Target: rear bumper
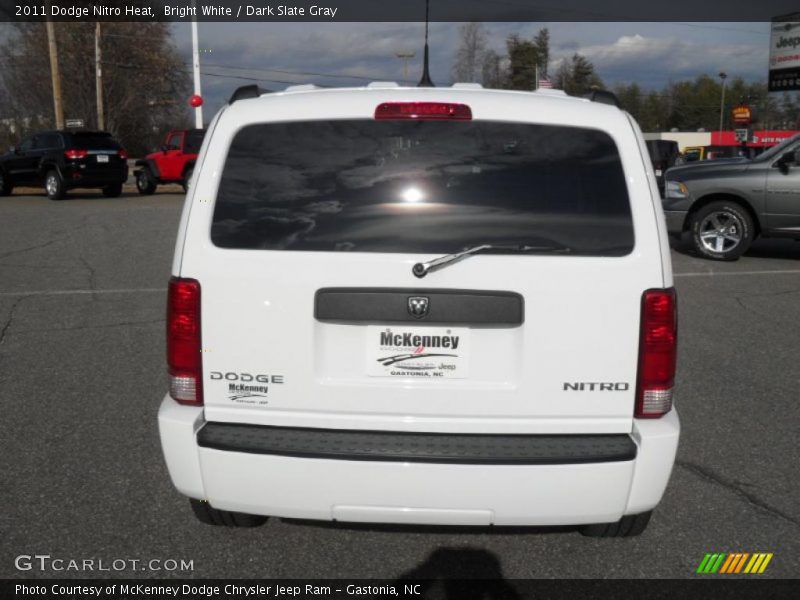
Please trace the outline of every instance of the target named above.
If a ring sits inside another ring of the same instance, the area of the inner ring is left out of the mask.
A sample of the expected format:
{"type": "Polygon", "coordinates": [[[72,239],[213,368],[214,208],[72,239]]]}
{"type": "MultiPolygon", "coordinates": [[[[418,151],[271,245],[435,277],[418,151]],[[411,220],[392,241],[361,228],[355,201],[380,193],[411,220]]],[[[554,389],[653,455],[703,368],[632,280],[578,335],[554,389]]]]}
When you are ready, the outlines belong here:
{"type": "Polygon", "coordinates": [[[66,164],[62,170],[62,175],[64,182],[67,187],[103,187],[107,185],[124,184],[128,177],[128,171],[127,164],[117,167],[112,166],[104,169],[94,168],[90,169],[82,168],[78,165],[66,164]]]}
{"type": "Polygon", "coordinates": [[[636,445],[628,434],[582,435],[512,435],[454,434],[297,428],[208,422],[197,433],[198,445],[203,449],[214,449],[229,452],[282,456],[309,459],[479,465],[556,465],[629,461],[636,458],[636,445]]]}
{"type": "MultiPolygon", "coordinates": [[[[465,463],[463,454],[475,449],[467,439],[458,440],[455,446],[465,449],[457,460],[433,458],[422,440],[404,446],[395,439],[382,446],[383,456],[356,457],[335,443],[336,431],[323,434],[332,436],[316,448],[336,446],[336,452],[298,455],[291,445],[308,447],[307,441],[291,435],[275,438],[273,428],[256,428],[245,435],[229,435],[231,426],[204,423],[202,408],[182,406],[166,397],[159,412],[159,428],[166,462],[175,487],[186,496],[206,500],[217,509],[291,518],[372,522],[464,525],[573,525],[616,521],[624,515],[640,513],[656,507],[668,482],[678,443],[679,423],[675,411],[660,420],[635,421],[631,436],[574,436],[578,438],[608,438],[594,443],[568,445],[578,454],[564,457],[565,446],[559,441],[556,446],[542,439],[570,436],[505,436],[509,439],[539,438],[523,448],[510,448],[510,453],[524,459],[483,461],[473,455],[465,463]],[[416,460],[421,453],[428,458],[416,460]]],[[[484,452],[496,458],[497,452],[484,448],[484,452]]],[[[450,452],[439,443],[437,452],[450,452]]]]}

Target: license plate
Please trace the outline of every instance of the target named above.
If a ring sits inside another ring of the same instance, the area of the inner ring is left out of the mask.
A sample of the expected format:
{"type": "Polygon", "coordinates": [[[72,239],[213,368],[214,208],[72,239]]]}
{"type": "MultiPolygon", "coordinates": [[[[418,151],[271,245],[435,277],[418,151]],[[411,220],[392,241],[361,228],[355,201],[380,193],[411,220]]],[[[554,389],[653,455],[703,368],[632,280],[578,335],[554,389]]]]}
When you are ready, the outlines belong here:
{"type": "Polygon", "coordinates": [[[109,161],[109,157],[108,155],[104,155],[100,154],[102,155],[97,155],[97,162],[100,163],[108,163],[109,161]]]}
{"type": "Polygon", "coordinates": [[[662,174],[662,170],[660,169],[656,169],[655,171],[655,175],[658,177],[660,177],[662,174]]]}
{"type": "Polygon", "coordinates": [[[470,332],[468,328],[450,328],[410,327],[394,325],[390,326],[367,326],[366,341],[367,375],[374,377],[392,377],[412,379],[429,379],[466,378],[468,374],[469,342],[470,332]]]}

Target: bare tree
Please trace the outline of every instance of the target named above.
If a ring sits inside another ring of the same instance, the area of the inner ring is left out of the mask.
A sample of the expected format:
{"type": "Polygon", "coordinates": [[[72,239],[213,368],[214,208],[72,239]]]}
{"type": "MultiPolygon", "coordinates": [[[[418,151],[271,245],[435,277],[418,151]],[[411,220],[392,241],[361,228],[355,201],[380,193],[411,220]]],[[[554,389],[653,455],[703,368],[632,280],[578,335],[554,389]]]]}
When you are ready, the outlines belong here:
{"type": "Polygon", "coordinates": [[[554,76],[552,78],[552,82],[555,88],[563,90],[566,90],[568,83],[571,79],[571,72],[567,58],[562,58],[556,71],[554,76]]]}
{"type": "Polygon", "coordinates": [[[480,82],[482,78],[482,70],[486,48],[486,36],[481,23],[471,22],[461,26],[459,34],[460,42],[453,69],[454,80],[460,82],[480,82]]]}
{"type": "MultiPolygon", "coordinates": [[[[103,24],[103,90],[106,118],[106,129],[113,133],[130,152],[138,154],[152,148],[163,135],[165,129],[185,124],[188,117],[186,101],[190,90],[189,67],[183,63],[172,42],[168,23],[132,23],[116,22],[103,24]]],[[[0,88],[5,89],[6,99],[0,117],[12,120],[17,126],[17,138],[37,129],[54,127],[51,79],[42,75],[50,70],[44,23],[15,23],[13,32],[0,47],[3,62],[0,71],[0,88]]],[[[97,128],[97,119],[94,68],[94,23],[54,23],[59,51],[63,103],[66,117],[83,119],[88,128],[97,128]]]]}
{"type": "Polygon", "coordinates": [[[483,57],[481,77],[481,82],[484,87],[491,88],[500,89],[504,87],[505,82],[507,75],[503,66],[503,59],[498,53],[491,49],[486,51],[483,57]]]}

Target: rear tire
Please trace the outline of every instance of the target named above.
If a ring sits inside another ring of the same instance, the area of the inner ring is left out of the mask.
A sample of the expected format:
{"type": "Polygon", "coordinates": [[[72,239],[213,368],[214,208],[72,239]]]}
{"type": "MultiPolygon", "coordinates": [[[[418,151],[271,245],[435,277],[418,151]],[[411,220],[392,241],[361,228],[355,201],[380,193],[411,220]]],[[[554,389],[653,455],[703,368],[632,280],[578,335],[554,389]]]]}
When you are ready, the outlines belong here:
{"type": "Polygon", "coordinates": [[[63,180],[57,170],[49,170],[45,177],[45,190],[48,196],[52,200],[59,200],[64,198],[66,191],[63,180]]]}
{"type": "Polygon", "coordinates": [[[151,195],[156,191],[157,185],[156,181],[149,168],[144,167],[136,175],[136,186],[139,193],[143,195],[151,195]]]}
{"type": "Polygon", "coordinates": [[[584,526],[579,529],[581,534],[588,537],[600,537],[604,538],[619,537],[631,537],[640,535],[646,529],[653,511],[649,511],[644,513],[623,516],[618,522],[595,524],[584,526]]]}
{"type": "Polygon", "coordinates": [[[263,525],[268,519],[268,517],[236,512],[219,510],[212,507],[208,502],[194,499],[190,499],[190,504],[195,515],[198,520],[208,525],[234,527],[254,527],[263,525]]]}
{"type": "Polygon", "coordinates": [[[105,197],[114,198],[118,197],[122,194],[123,185],[122,183],[116,184],[108,185],[102,188],[102,192],[105,197]]]}
{"type": "Polygon", "coordinates": [[[0,196],[7,196],[11,194],[13,190],[13,186],[10,181],[2,171],[0,171],[0,196]]]}
{"type": "Polygon", "coordinates": [[[737,202],[729,201],[716,201],[700,209],[691,216],[689,228],[693,247],[701,256],[716,260],[731,261],[737,259],[748,250],[754,238],[754,226],[753,219],[745,208],[737,202]]]}

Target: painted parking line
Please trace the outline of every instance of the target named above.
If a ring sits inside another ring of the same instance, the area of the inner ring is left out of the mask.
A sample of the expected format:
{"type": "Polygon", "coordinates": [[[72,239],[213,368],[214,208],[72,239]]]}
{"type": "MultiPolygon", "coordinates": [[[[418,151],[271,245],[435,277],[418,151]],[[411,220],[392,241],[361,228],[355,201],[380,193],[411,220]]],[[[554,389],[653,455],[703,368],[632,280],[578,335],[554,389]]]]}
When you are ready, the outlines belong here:
{"type": "Polygon", "coordinates": [[[771,270],[749,271],[713,272],[697,272],[675,273],[674,272],[673,277],[707,277],[730,276],[741,276],[764,275],[771,275],[800,274],[800,269],[796,270],[771,270]]]}
{"type": "Polygon", "coordinates": [[[59,295],[82,295],[105,294],[135,294],[164,293],[168,292],[166,288],[121,288],[123,289],[71,290],[55,290],[33,291],[7,292],[0,292],[0,297],[46,296],[59,295]]]}

